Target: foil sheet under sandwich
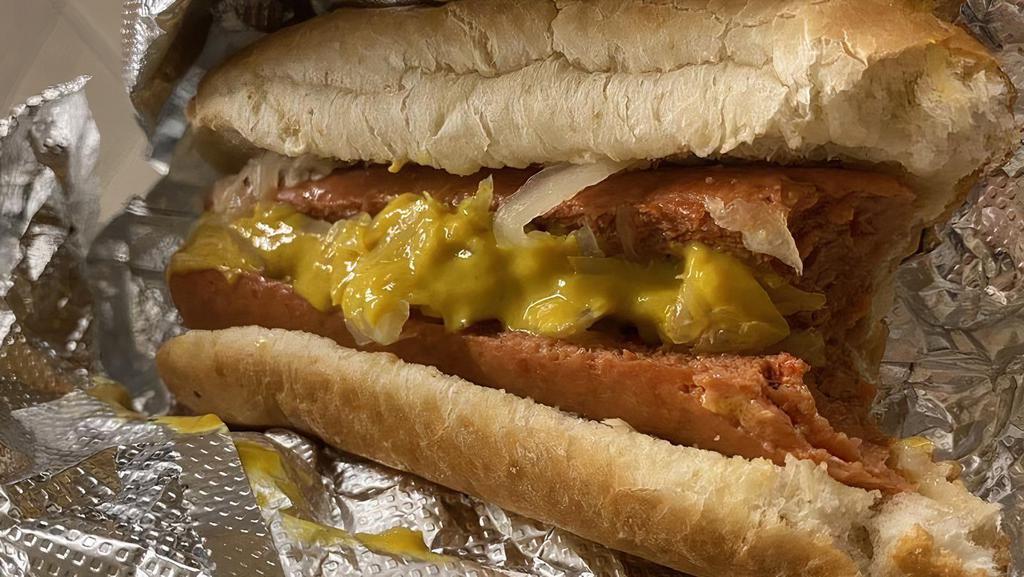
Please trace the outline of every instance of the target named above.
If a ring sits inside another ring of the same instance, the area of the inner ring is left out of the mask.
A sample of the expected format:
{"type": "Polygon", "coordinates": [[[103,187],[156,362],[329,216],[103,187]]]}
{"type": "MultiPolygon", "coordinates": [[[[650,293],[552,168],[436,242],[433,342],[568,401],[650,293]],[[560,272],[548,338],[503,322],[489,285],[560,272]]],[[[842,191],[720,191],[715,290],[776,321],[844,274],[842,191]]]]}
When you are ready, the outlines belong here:
{"type": "MultiPolygon", "coordinates": [[[[45,91],[0,122],[0,486],[0,575],[15,577],[90,575],[331,576],[364,575],[673,575],[668,571],[400,472],[328,448],[292,432],[231,433],[215,418],[161,417],[175,410],[156,374],[152,359],[159,344],[182,330],[164,285],[164,267],[202,209],[202,197],[218,172],[197,156],[182,111],[203,73],[232,52],[276,28],[348,2],[333,0],[129,0],[125,1],[125,82],[143,126],[151,136],[153,164],[167,175],[152,191],[141,191],[108,226],[96,231],[97,184],[92,174],[100,144],[83,92],[85,77],[45,91]]],[[[1024,574],[1024,147],[1003,168],[990,175],[928,247],[901,267],[876,415],[890,433],[900,436],[924,435],[936,442],[941,457],[959,459],[970,490],[1002,505],[1016,556],[1013,575],[1024,574]]],[[[973,0],[960,7],[959,19],[998,54],[1017,86],[1024,87],[1024,5],[1000,0],[973,0]]],[[[364,0],[355,4],[374,6],[410,3],[364,0]]]]}

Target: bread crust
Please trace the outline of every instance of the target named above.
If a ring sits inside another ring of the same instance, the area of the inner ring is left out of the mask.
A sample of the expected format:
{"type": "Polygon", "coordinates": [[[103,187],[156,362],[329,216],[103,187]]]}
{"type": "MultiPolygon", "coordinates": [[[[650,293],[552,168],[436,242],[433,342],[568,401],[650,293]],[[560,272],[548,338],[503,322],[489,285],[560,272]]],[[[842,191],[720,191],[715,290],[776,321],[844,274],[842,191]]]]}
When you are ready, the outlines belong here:
{"type": "Polygon", "coordinates": [[[534,402],[443,375],[431,367],[404,363],[390,354],[359,352],[337,346],[333,341],[300,332],[244,327],[211,332],[197,330],[167,342],[156,356],[161,375],[182,404],[198,412],[214,412],[231,424],[256,427],[289,426],[319,437],[340,448],[493,502],[512,511],[561,527],[595,541],[698,576],[848,576],[868,574],[870,567],[892,566],[869,558],[874,507],[886,508],[878,493],[841,485],[809,462],[790,460],[783,468],[762,459],[727,458],[714,452],[678,446],[622,428],[579,419],[534,402]]]}
{"type": "Polygon", "coordinates": [[[727,157],[788,162],[829,160],[897,166],[917,180],[921,218],[929,221],[956,200],[960,183],[994,157],[1001,160],[1013,142],[1012,86],[986,51],[963,31],[899,0],[768,0],[710,3],[693,0],[587,0],[456,0],[440,6],[393,9],[343,9],[275,34],[237,55],[205,78],[192,105],[191,120],[198,126],[230,134],[256,146],[292,156],[307,153],[349,161],[414,162],[468,175],[480,168],[570,162],[691,157],[727,157]]]}

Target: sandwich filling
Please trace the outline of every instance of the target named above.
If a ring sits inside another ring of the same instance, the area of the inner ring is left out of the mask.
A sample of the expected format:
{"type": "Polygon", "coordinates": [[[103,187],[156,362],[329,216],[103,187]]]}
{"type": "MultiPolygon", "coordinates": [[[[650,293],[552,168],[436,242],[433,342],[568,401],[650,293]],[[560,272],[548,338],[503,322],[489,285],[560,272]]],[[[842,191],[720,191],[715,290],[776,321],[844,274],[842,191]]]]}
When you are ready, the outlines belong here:
{"type": "Polygon", "coordinates": [[[251,215],[227,221],[217,215],[206,216],[190,243],[174,256],[172,272],[217,269],[231,275],[240,272],[259,273],[278,280],[288,279],[297,293],[320,311],[340,310],[358,343],[390,345],[399,340],[411,310],[441,321],[453,333],[486,321],[498,321],[504,329],[555,338],[576,338],[605,318],[635,330],[643,341],[654,344],[688,345],[698,352],[758,352],[783,341],[792,333],[784,317],[823,308],[824,295],[798,290],[773,273],[758,274],[739,259],[695,241],[673,247],[677,258],[640,262],[602,255],[596,246],[585,252],[579,232],[559,236],[534,230],[526,247],[498,247],[492,228],[492,182],[484,180],[478,193],[454,206],[445,206],[427,193],[402,195],[389,202],[379,213],[338,220],[329,227],[282,202],[258,205],[251,215]]]}
{"type": "Polygon", "coordinates": [[[864,277],[843,278],[833,269],[874,263],[885,244],[858,229],[873,226],[875,236],[893,232],[884,216],[910,198],[892,179],[850,171],[795,169],[785,172],[756,169],[657,169],[621,174],[587,189],[532,222],[523,245],[505,246],[494,235],[494,212],[533,172],[506,170],[464,178],[416,167],[392,174],[380,168],[352,168],[286,187],[276,180],[270,191],[224,210],[219,198],[171,263],[168,285],[187,325],[196,329],[252,324],[308,331],[327,336],[346,346],[390,351],[409,361],[436,366],[443,371],[598,419],[617,418],[637,429],[672,441],[747,457],[765,457],[782,464],[788,454],[823,463],[835,478],[853,485],[899,492],[909,484],[887,465],[888,442],[863,420],[864,399],[837,399],[829,394],[830,369],[808,373],[809,366],[836,365],[835,343],[861,329],[871,291],[864,277]],[[793,237],[807,268],[802,275],[780,259],[750,251],[743,235],[715,219],[714,211],[742,204],[762,203],[765,213],[808,215],[793,237]],[[843,431],[830,424],[818,407],[830,415],[844,415],[843,431]],[[858,311],[840,314],[835,304],[862,303],[858,311]],[[866,191],[848,185],[853,180],[883,185],[866,191]],[[822,260],[847,248],[847,261],[822,260]],[[867,244],[851,249],[849,241],[860,235],[867,244]]]}

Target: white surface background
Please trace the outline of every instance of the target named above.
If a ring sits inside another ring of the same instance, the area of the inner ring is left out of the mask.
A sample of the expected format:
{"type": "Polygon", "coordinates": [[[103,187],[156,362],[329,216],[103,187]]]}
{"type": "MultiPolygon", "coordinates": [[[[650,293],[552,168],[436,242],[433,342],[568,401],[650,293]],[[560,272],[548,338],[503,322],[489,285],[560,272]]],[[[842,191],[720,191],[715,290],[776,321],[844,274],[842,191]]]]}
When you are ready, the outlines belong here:
{"type": "Polygon", "coordinates": [[[101,134],[101,158],[98,170],[101,189],[101,219],[106,219],[118,211],[130,196],[144,194],[159,176],[144,161],[146,142],[135,121],[130,103],[121,81],[121,0],[0,0],[0,116],[5,115],[10,108],[48,86],[85,74],[93,76],[85,91],[101,134]]]}

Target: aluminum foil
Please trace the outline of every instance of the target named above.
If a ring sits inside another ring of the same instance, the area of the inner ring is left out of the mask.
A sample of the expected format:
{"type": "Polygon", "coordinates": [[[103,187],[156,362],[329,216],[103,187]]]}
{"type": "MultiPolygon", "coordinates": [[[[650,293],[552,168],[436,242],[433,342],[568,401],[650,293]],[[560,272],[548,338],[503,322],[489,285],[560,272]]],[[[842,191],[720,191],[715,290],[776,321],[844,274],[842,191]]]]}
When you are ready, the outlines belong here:
{"type": "Polygon", "coordinates": [[[100,376],[93,339],[93,308],[84,274],[84,247],[95,225],[97,190],[94,174],[99,138],[82,89],[87,77],[45,90],[0,122],[0,268],[0,492],[0,576],[118,576],[281,575],[281,562],[225,426],[215,419],[152,420],[119,404],[131,402],[128,393],[100,376]]]}
{"type": "MultiPolygon", "coordinates": [[[[1024,145],[1003,165],[976,187],[965,204],[939,232],[937,246],[903,264],[896,277],[896,303],[888,319],[890,332],[875,413],[888,433],[901,437],[923,435],[936,442],[938,458],[958,460],[964,467],[962,478],[973,493],[1003,505],[1003,526],[1012,538],[1013,575],[1024,575],[1024,145]]],[[[1024,1],[971,0],[962,6],[959,20],[995,53],[1019,91],[1024,93],[1024,1]]],[[[1017,99],[1015,113],[1018,125],[1024,124],[1024,98],[1017,99]]]]}
{"type": "MultiPolygon", "coordinates": [[[[275,485],[293,484],[293,491],[265,491],[288,494],[263,508],[277,540],[288,576],[407,575],[500,575],[581,576],[676,575],[672,571],[622,555],[563,531],[504,511],[497,507],[369,461],[323,447],[289,430],[271,430],[264,434],[243,433],[237,436],[240,446],[255,445],[279,453],[287,481],[275,485]],[[396,530],[424,547],[419,554],[395,548],[388,539],[396,530]]],[[[266,477],[252,458],[244,458],[247,470],[254,470],[254,484],[266,483],[266,477]]]]}
{"type": "MultiPolygon", "coordinates": [[[[229,433],[217,421],[152,417],[174,411],[173,402],[155,374],[152,360],[158,345],[181,330],[164,285],[164,266],[202,209],[202,197],[219,172],[198,157],[182,111],[206,69],[267,32],[342,4],[399,5],[408,0],[125,0],[125,82],[141,122],[150,134],[152,160],[167,176],[95,235],[97,138],[79,80],[48,90],[0,124],[0,505],[0,575],[257,575],[298,577],[357,575],[670,575],[674,573],[411,476],[320,445],[293,432],[229,433]],[[103,374],[128,386],[117,389],[103,374]]],[[[969,203],[936,235],[934,245],[901,267],[876,415],[892,434],[922,434],[935,440],[943,457],[959,459],[970,489],[1002,505],[1018,556],[1024,547],[1024,299],[1024,149],[973,193],[969,203]]],[[[1024,88],[1024,4],[995,0],[971,0],[961,7],[959,19],[1000,55],[1015,84],[1024,88]]],[[[1024,560],[1017,558],[1014,575],[1024,576],[1024,560]]]]}
{"type": "Polygon", "coordinates": [[[82,90],[89,78],[81,77],[64,84],[49,88],[14,109],[9,116],[0,120],[0,300],[0,341],[14,333],[19,322],[27,326],[30,335],[46,345],[52,354],[83,369],[92,367],[92,356],[87,334],[92,316],[91,306],[82,278],[82,250],[95,228],[95,219],[98,212],[98,191],[93,173],[97,158],[99,137],[82,90]]]}

